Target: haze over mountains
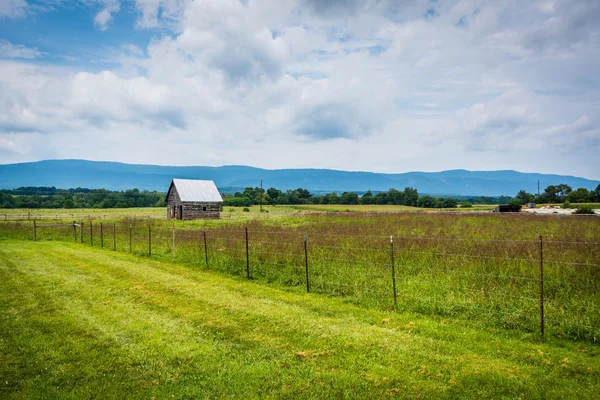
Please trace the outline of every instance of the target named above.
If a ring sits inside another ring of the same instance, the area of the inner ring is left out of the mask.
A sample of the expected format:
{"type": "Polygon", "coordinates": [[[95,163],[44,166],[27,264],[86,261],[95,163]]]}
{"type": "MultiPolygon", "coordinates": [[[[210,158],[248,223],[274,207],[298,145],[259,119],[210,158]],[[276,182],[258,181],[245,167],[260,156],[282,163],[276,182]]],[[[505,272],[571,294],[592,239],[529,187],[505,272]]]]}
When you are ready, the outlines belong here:
{"type": "Polygon", "coordinates": [[[393,174],[342,171],[323,169],[291,169],[269,170],[245,166],[226,166],[218,167],[192,166],[186,167],[126,164],[122,163],[79,160],[47,160],[37,162],[0,165],[0,189],[12,189],[23,186],[53,186],[59,188],[104,188],[110,190],[135,189],[166,192],[172,178],[205,179],[213,180],[222,192],[230,192],[249,186],[259,186],[262,178],[264,188],[274,187],[281,190],[304,188],[315,192],[370,191],[385,191],[391,188],[401,189],[410,186],[425,194],[472,196],[493,196],[506,195],[513,196],[521,189],[536,194],[538,179],[542,192],[545,187],[562,183],[568,184],[574,189],[581,187],[593,190],[600,182],[579,177],[532,173],[523,173],[509,170],[499,171],[477,171],[453,170],[438,172],[412,172],[393,174]]]}

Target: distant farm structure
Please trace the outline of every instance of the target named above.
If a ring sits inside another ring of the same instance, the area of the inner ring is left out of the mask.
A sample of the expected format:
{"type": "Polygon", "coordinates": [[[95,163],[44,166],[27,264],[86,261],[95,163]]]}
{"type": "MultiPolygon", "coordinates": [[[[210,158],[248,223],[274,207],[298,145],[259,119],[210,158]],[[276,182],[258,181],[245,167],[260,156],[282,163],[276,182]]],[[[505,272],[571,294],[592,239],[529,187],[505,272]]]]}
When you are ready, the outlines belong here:
{"type": "Polygon", "coordinates": [[[213,181],[207,180],[173,179],[167,193],[167,219],[189,220],[200,219],[216,219],[220,218],[220,213],[223,200],[213,181]]]}

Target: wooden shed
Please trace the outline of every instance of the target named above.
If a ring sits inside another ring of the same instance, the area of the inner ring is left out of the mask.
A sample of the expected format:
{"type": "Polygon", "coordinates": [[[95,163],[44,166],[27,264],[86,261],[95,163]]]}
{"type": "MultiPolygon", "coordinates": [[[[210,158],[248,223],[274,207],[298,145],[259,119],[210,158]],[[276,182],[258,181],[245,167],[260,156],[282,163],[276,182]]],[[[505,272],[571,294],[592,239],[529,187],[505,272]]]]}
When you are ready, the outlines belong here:
{"type": "Polygon", "coordinates": [[[185,220],[216,218],[220,218],[220,213],[223,200],[213,181],[207,180],[173,179],[167,193],[167,218],[185,220]]]}

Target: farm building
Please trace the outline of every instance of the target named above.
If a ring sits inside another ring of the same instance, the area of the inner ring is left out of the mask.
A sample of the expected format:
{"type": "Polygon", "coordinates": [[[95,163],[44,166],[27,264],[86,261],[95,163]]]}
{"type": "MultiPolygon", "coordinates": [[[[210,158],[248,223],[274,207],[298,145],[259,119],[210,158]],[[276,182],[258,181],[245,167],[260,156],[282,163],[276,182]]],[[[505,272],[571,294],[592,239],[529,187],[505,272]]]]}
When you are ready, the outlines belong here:
{"type": "Polygon", "coordinates": [[[205,180],[173,179],[167,193],[167,218],[185,220],[215,218],[220,218],[221,205],[223,200],[213,181],[205,180]]]}

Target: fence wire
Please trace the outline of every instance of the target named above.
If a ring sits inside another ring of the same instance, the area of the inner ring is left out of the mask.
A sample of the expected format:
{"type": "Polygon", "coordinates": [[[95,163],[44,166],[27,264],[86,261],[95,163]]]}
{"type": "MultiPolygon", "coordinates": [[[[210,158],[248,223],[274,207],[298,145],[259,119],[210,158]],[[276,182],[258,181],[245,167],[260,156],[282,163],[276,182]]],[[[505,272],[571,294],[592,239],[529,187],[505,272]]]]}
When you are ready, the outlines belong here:
{"type": "MultiPolygon", "coordinates": [[[[529,240],[466,239],[380,235],[340,235],[317,232],[303,232],[297,228],[256,230],[220,228],[199,230],[175,228],[146,221],[125,220],[118,222],[86,221],[73,225],[49,224],[36,226],[36,240],[73,240],[100,248],[185,263],[242,277],[247,277],[281,285],[301,287],[311,292],[347,298],[354,302],[368,306],[428,313],[499,325],[534,332],[544,326],[549,333],[580,339],[600,341],[600,241],[553,241],[540,236],[529,240]]],[[[19,237],[28,234],[22,224],[7,222],[1,227],[18,231],[19,237]]]]}

